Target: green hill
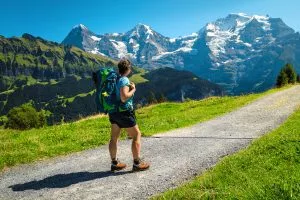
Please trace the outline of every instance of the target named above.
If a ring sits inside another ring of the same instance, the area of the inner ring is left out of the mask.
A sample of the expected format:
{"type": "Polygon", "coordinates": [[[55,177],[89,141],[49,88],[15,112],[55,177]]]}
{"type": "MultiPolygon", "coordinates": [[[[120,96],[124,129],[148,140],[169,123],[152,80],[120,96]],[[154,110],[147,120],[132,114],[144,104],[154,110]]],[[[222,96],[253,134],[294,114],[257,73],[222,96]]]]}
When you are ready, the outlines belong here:
{"type": "MultiPolygon", "coordinates": [[[[113,66],[117,65],[115,61],[106,57],[101,56],[88,53],[76,47],[70,46],[66,46],[27,34],[23,34],[23,36],[19,38],[15,37],[11,38],[0,37],[0,74],[3,76],[15,76],[22,75],[31,76],[36,79],[47,80],[53,78],[58,79],[63,77],[67,74],[76,74],[82,76],[89,74],[99,66],[103,66],[108,65],[113,66]]],[[[2,92],[3,88],[1,88],[2,92]]]]}

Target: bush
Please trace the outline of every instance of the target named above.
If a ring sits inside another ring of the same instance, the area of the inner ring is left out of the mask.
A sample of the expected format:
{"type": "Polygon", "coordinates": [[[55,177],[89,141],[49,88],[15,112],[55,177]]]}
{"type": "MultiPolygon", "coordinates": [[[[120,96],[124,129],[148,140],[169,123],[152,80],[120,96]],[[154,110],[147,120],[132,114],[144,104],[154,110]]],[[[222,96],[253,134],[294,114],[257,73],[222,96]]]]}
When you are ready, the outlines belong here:
{"type": "Polygon", "coordinates": [[[300,83],[300,74],[298,74],[297,77],[297,82],[300,83]]]}
{"type": "Polygon", "coordinates": [[[5,125],[7,122],[8,121],[7,116],[3,115],[4,116],[0,116],[0,126],[5,125]]]}
{"type": "Polygon", "coordinates": [[[47,124],[46,123],[46,115],[44,109],[39,112],[37,112],[35,108],[29,103],[28,103],[21,105],[22,106],[12,108],[8,113],[7,116],[8,119],[6,125],[5,123],[5,128],[19,129],[22,130],[33,128],[37,128],[42,127],[47,124]]]}

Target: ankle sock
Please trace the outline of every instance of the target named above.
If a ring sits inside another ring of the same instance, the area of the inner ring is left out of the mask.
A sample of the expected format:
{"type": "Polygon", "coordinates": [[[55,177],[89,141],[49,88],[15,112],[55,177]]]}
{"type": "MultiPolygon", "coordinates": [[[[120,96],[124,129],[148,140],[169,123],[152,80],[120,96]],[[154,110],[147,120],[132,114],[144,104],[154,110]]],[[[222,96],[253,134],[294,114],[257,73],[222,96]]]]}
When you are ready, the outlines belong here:
{"type": "Polygon", "coordinates": [[[112,164],[116,164],[114,165],[118,164],[118,163],[117,159],[112,159],[111,163],[112,161],[112,164]]]}
{"type": "Polygon", "coordinates": [[[140,159],[138,158],[139,159],[134,159],[134,164],[139,164],[140,163],[140,159]]]}

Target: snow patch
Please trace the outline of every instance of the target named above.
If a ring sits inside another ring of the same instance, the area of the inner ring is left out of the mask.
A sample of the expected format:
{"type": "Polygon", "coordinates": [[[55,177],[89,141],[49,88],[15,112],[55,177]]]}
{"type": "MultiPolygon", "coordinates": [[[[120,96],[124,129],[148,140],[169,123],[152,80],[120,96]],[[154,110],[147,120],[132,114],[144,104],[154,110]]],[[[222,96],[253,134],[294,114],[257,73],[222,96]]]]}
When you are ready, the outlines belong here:
{"type": "Polygon", "coordinates": [[[130,37],[129,43],[132,44],[136,41],[135,40],[131,38],[130,37]]]}
{"type": "Polygon", "coordinates": [[[192,37],[197,37],[198,35],[199,34],[195,32],[191,34],[186,36],[180,37],[178,37],[182,39],[192,37]]]}
{"type": "Polygon", "coordinates": [[[140,45],[133,39],[131,38],[130,37],[129,44],[133,45],[132,46],[134,55],[133,53],[132,56],[132,57],[136,58],[136,55],[139,50],[140,45]]]}
{"type": "MultiPolygon", "coordinates": [[[[252,45],[248,43],[243,42],[240,38],[240,31],[244,29],[246,25],[255,19],[260,23],[262,23],[262,28],[267,31],[271,29],[271,26],[269,22],[269,17],[256,15],[250,16],[244,13],[239,13],[235,14],[230,14],[236,16],[230,16],[230,15],[226,18],[220,19],[215,22],[206,24],[207,44],[211,51],[212,55],[218,56],[222,53],[226,53],[225,48],[226,44],[230,41],[236,41],[236,43],[240,43],[248,47],[252,47],[252,45]]],[[[258,42],[260,38],[256,38],[256,42],[258,42]]]]}
{"type": "Polygon", "coordinates": [[[184,47],[191,48],[192,47],[197,39],[197,37],[196,37],[194,38],[193,38],[189,40],[182,41],[182,44],[186,46],[184,47]]]}
{"type": "MultiPolygon", "coordinates": [[[[238,15],[242,17],[250,18],[250,16],[245,13],[239,12],[241,13],[235,13],[238,15]]],[[[233,14],[235,14],[234,12],[233,14]]]]}
{"type": "Polygon", "coordinates": [[[254,19],[255,19],[260,23],[264,24],[263,27],[263,29],[267,31],[271,30],[271,24],[269,22],[269,17],[265,16],[254,15],[253,18],[254,19]]]}
{"type": "Polygon", "coordinates": [[[118,58],[122,58],[122,57],[126,56],[127,52],[128,54],[127,50],[127,47],[124,42],[120,41],[112,40],[110,40],[115,48],[118,52],[118,58]]]}
{"type": "Polygon", "coordinates": [[[73,29],[80,28],[84,30],[88,30],[88,28],[82,24],[79,24],[75,26],[74,25],[73,29]]]}
{"type": "Polygon", "coordinates": [[[119,36],[121,34],[117,33],[113,33],[110,35],[115,36],[119,36]]]}
{"type": "Polygon", "coordinates": [[[176,38],[171,38],[168,40],[172,43],[174,43],[176,40],[176,38]]]}
{"type": "Polygon", "coordinates": [[[140,37],[140,32],[143,27],[146,31],[145,33],[147,36],[147,38],[148,40],[150,35],[154,35],[154,34],[151,28],[150,27],[150,26],[140,23],[135,27],[135,30],[130,34],[130,38],[131,37],[135,36],[140,37]]]}
{"type": "Polygon", "coordinates": [[[263,37],[257,37],[255,40],[255,42],[259,42],[262,38],[263,37]]]}
{"type": "Polygon", "coordinates": [[[216,26],[214,24],[210,23],[208,25],[207,23],[206,29],[209,31],[215,31],[216,30],[216,26]]]}
{"type": "MultiPolygon", "coordinates": [[[[174,51],[168,52],[161,52],[157,55],[152,57],[152,60],[158,60],[165,56],[175,54],[179,52],[190,52],[196,50],[191,47],[195,44],[194,43],[198,38],[198,34],[196,33],[191,33],[193,34],[183,37],[178,37],[181,39],[185,39],[187,40],[183,40],[181,43],[183,46],[174,51]]],[[[177,39],[175,38],[173,38],[173,41],[177,39]]]]}
{"type": "Polygon", "coordinates": [[[161,58],[166,56],[169,55],[176,54],[178,52],[191,52],[193,49],[189,47],[182,47],[174,51],[170,52],[162,52],[158,55],[152,57],[152,60],[157,60],[161,59],[161,58]]]}
{"type": "Polygon", "coordinates": [[[99,51],[99,48],[95,48],[92,50],[87,52],[89,52],[94,54],[98,54],[104,56],[108,56],[104,54],[99,51]]]}
{"type": "Polygon", "coordinates": [[[100,41],[102,39],[100,38],[95,36],[91,36],[91,40],[92,39],[95,41],[100,41]]]}
{"type": "Polygon", "coordinates": [[[253,46],[249,43],[244,43],[244,45],[248,47],[252,47],[253,46]]]}
{"type": "Polygon", "coordinates": [[[151,30],[150,26],[144,24],[140,24],[140,25],[145,27],[147,31],[145,32],[150,35],[154,35],[152,29],[151,30]]]}
{"type": "Polygon", "coordinates": [[[228,40],[235,34],[229,31],[223,31],[217,26],[211,23],[210,22],[207,26],[207,45],[208,45],[210,49],[212,54],[217,57],[221,53],[225,53],[225,45],[227,44],[227,40],[228,40]]]}
{"type": "Polygon", "coordinates": [[[136,54],[138,52],[139,48],[140,45],[138,43],[134,45],[133,48],[133,52],[136,54]]]}

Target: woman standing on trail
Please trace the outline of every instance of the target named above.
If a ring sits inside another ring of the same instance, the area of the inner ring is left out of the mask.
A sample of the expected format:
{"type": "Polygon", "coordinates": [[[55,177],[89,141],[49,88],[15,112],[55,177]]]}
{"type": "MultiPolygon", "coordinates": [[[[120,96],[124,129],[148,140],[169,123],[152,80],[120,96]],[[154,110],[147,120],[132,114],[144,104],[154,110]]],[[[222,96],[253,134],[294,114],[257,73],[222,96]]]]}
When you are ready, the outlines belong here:
{"type": "Polygon", "coordinates": [[[132,171],[138,171],[145,170],[149,168],[150,164],[146,162],[141,160],[140,156],[141,144],[141,133],[138,126],[136,122],[135,112],[133,106],[133,97],[136,90],[135,84],[132,82],[130,82],[127,76],[132,72],[131,62],[127,59],[123,59],[119,61],[118,66],[119,73],[121,76],[119,80],[116,85],[116,94],[118,99],[123,102],[120,106],[119,110],[120,112],[109,113],[109,120],[111,124],[111,137],[109,145],[109,149],[111,160],[111,171],[120,170],[124,169],[126,166],[126,164],[121,162],[116,158],[117,150],[117,143],[121,132],[121,128],[125,128],[129,136],[132,137],[132,146],[131,146],[133,158],[133,166],[132,171]]]}

